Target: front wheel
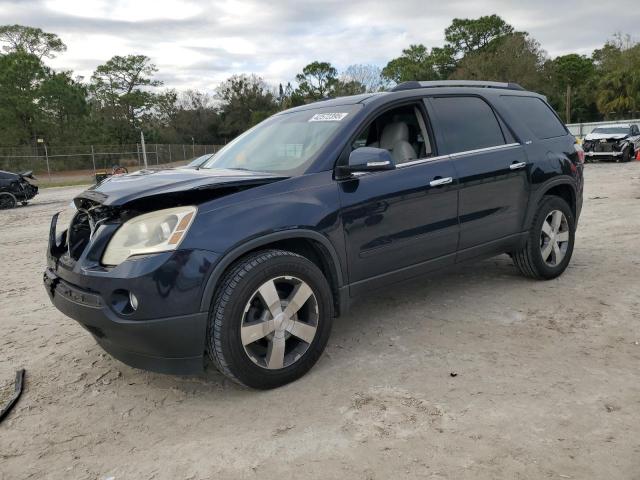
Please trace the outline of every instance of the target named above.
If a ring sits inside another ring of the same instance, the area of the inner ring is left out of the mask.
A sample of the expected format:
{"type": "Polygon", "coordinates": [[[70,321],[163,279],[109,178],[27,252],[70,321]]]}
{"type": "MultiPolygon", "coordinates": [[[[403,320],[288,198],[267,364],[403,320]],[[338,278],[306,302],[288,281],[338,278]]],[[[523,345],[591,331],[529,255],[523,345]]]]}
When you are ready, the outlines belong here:
{"type": "Polygon", "coordinates": [[[569,264],[573,251],[575,239],[575,221],[574,216],[568,204],[562,198],[554,196],[545,196],[541,202],[535,215],[525,245],[521,250],[512,253],[512,257],[516,266],[523,275],[537,279],[552,279],[562,274],[569,264]]]}
{"type": "Polygon", "coordinates": [[[298,379],[312,368],[325,348],[330,333],[333,314],[331,290],[324,275],[314,263],[296,253],[280,250],[264,250],[244,257],[231,266],[217,290],[210,315],[208,334],[208,352],[212,361],[221,372],[234,381],[253,388],[264,389],[274,388],[298,379]]]}

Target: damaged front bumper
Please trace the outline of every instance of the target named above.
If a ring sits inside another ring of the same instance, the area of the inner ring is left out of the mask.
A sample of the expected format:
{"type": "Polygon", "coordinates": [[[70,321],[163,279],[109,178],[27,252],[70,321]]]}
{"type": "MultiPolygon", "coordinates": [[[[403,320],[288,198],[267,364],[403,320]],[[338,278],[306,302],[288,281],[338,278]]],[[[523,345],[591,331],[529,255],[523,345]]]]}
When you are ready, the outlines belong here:
{"type": "Polygon", "coordinates": [[[159,253],[131,258],[116,267],[105,267],[91,259],[100,257],[94,249],[100,247],[101,237],[98,232],[77,260],[70,257],[68,251],[55,245],[55,218],[52,223],[47,267],[44,272],[43,283],[54,306],[63,313],[78,322],[90,332],[103,349],[124,363],[137,368],[171,374],[193,374],[203,371],[208,312],[200,309],[205,283],[219,256],[213,252],[193,249],[159,253]],[[136,296],[136,308],[131,308],[131,294],[136,296]]]}

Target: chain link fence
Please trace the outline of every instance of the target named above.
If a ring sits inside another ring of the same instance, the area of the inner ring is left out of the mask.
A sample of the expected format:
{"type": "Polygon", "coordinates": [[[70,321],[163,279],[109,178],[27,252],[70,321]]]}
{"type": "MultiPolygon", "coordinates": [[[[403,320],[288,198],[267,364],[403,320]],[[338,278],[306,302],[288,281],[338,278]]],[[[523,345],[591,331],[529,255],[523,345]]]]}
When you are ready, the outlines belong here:
{"type": "MultiPolygon", "coordinates": [[[[131,172],[144,168],[144,154],[140,144],[118,145],[47,146],[43,143],[36,146],[0,147],[0,170],[18,173],[32,170],[42,186],[51,186],[95,183],[95,174],[110,172],[115,164],[126,168],[131,172]]],[[[146,144],[147,164],[149,168],[181,166],[200,156],[217,152],[223,145],[167,144],[146,144]]]]}

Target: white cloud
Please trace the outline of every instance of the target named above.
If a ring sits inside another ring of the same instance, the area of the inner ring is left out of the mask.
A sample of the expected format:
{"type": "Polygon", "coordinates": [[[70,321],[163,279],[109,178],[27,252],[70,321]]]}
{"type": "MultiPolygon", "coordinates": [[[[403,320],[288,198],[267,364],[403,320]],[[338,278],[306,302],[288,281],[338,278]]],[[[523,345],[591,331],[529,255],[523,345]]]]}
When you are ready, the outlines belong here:
{"type": "Polygon", "coordinates": [[[515,2],[500,0],[473,2],[466,0],[433,1],[415,0],[378,1],[362,0],[272,0],[268,2],[255,0],[193,1],[163,0],[0,0],[0,24],[15,23],[36,26],[59,35],[68,46],[68,51],[49,63],[56,69],[70,69],[88,78],[96,67],[113,56],[132,53],[148,55],[160,70],[159,75],[168,87],[212,89],[214,85],[234,73],[256,73],[273,83],[291,81],[304,65],[314,60],[330,61],[340,69],[354,63],[371,63],[383,66],[411,43],[423,43],[429,47],[441,45],[444,40],[444,30],[454,17],[472,18],[496,12],[519,30],[529,31],[551,56],[572,52],[589,53],[617,31],[636,33],[640,24],[640,11],[635,0],[617,0],[614,13],[608,3],[596,2],[542,0],[515,2]]]}

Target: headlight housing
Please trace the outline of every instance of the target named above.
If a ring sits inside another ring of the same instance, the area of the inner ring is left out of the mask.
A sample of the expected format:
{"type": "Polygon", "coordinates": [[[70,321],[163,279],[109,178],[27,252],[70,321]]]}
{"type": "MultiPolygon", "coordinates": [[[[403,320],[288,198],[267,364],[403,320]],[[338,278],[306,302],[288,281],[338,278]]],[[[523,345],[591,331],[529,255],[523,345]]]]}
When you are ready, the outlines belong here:
{"type": "Polygon", "coordinates": [[[109,266],[118,265],[131,256],[175,250],[183,239],[192,223],[197,211],[196,206],[185,206],[155,211],[137,216],[123,224],[116,232],[107,246],[102,258],[102,264],[109,266]]]}

